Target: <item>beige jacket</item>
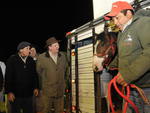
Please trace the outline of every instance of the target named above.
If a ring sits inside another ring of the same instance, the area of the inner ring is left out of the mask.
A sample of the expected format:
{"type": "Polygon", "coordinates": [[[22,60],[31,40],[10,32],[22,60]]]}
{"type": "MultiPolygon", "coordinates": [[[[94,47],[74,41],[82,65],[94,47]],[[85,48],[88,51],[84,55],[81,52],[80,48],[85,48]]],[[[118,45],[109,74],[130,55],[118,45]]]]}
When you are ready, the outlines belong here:
{"type": "Polygon", "coordinates": [[[67,62],[66,58],[64,54],[60,52],[58,55],[57,61],[57,65],[50,56],[48,52],[43,52],[45,53],[40,54],[37,60],[37,64],[36,68],[40,78],[40,83],[41,89],[44,94],[49,96],[52,97],[59,97],[63,96],[65,87],[65,74],[66,70],[67,62]]]}

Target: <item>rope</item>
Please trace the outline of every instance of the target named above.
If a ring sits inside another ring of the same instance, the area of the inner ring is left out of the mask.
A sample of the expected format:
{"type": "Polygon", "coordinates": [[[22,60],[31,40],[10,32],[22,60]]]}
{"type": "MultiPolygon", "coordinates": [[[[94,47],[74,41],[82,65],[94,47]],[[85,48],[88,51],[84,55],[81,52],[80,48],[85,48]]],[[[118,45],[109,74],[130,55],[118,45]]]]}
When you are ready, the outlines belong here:
{"type": "MultiPolygon", "coordinates": [[[[126,113],[128,105],[129,104],[132,106],[136,113],[139,113],[138,107],[129,99],[130,95],[130,87],[134,88],[131,86],[133,85],[129,85],[125,87],[122,88],[126,88],[127,92],[126,96],[123,92],[124,91],[121,92],[118,88],[116,82],[116,78],[117,80],[118,76],[115,76],[110,82],[108,85],[108,98],[110,102],[108,103],[110,103],[110,107],[112,111],[112,113],[115,113],[115,110],[114,109],[112,100],[111,95],[111,88],[113,84],[114,86],[114,87],[118,94],[124,99],[125,99],[126,103],[125,101],[123,112],[124,113],[126,113]]],[[[133,86],[135,86],[134,84],[133,86]]]]}

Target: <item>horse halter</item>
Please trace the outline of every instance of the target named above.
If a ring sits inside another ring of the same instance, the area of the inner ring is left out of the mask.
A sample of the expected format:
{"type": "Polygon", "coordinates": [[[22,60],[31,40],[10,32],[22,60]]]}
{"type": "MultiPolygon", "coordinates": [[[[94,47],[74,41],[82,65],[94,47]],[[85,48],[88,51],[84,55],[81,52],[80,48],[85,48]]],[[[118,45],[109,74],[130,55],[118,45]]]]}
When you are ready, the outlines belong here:
{"type": "Polygon", "coordinates": [[[108,66],[112,60],[112,57],[115,56],[116,50],[117,47],[115,42],[117,41],[113,38],[115,37],[110,36],[110,39],[106,41],[109,41],[105,43],[107,43],[107,46],[103,46],[100,42],[98,45],[99,46],[98,49],[102,49],[102,51],[98,51],[97,54],[94,54],[98,57],[100,57],[104,58],[104,60],[102,64],[104,65],[102,66],[108,66]]]}

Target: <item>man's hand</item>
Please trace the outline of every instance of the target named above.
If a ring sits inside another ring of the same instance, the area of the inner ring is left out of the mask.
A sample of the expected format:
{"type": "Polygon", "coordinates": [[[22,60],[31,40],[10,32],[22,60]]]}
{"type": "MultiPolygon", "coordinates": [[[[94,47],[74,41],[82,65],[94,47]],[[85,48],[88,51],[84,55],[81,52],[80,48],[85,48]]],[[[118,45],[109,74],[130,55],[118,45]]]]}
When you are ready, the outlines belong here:
{"type": "Polygon", "coordinates": [[[117,76],[118,76],[117,80],[116,81],[117,83],[123,86],[127,86],[128,84],[124,79],[120,73],[118,72],[117,76]]]}
{"type": "Polygon", "coordinates": [[[15,98],[15,95],[12,93],[8,93],[8,95],[7,96],[9,101],[14,102],[15,98]]]}
{"type": "Polygon", "coordinates": [[[37,96],[38,96],[39,92],[39,90],[38,89],[34,89],[34,95],[37,96]]]}

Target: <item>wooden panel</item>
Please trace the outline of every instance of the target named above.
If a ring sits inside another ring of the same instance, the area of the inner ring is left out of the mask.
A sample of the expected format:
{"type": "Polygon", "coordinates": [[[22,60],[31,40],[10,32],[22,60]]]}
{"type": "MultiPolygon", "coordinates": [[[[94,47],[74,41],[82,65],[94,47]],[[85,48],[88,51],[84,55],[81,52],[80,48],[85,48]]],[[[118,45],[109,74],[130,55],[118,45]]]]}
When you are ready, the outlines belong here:
{"type": "Polygon", "coordinates": [[[92,64],[92,62],[93,58],[91,57],[85,59],[81,59],[77,60],[79,61],[79,64],[84,64],[88,63],[92,64]]]}
{"type": "Polygon", "coordinates": [[[83,78],[85,79],[79,79],[79,84],[93,84],[91,83],[95,84],[94,83],[93,79],[89,79],[83,78]]]}
{"type": "Polygon", "coordinates": [[[95,108],[94,103],[95,105],[94,89],[94,76],[92,67],[93,53],[93,45],[91,44],[86,46],[85,46],[78,49],[78,60],[79,58],[78,63],[79,70],[78,68],[79,74],[79,105],[80,109],[82,112],[83,113],[95,113],[95,108]]]}
{"type": "Polygon", "coordinates": [[[81,73],[80,75],[80,79],[85,79],[83,78],[90,79],[94,79],[94,77],[93,73],[81,73]]]}
{"type": "Polygon", "coordinates": [[[91,68],[81,68],[83,69],[79,69],[79,74],[84,74],[89,73],[93,73],[93,69],[91,68]]]}
{"type": "Polygon", "coordinates": [[[84,63],[80,64],[79,62],[79,66],[78,64],[79,69],[88,68],[92,68],[92,64],[90,63],[86,63],[82,64],[84,63]]]}
{"type": "Polygon", "coordinates": [[[91,44],[78,48],[78,54],[86,53],[87,52],[91,51],[92,53],[93,49],[93,44],[91,44]]]}
{"type": "MultiPolygon", "coordinates": [[[[78,49],[78,72],[79,76],[78,80],[79,86],[79,107],[82,112],[83,113],[95,113],[95,108],[94,103],[95,105],[94,88],[94,75],[92,67],[93,53],[93,44],[88,44],[90,45],[83,46],[79,48],[78,49]]],[[[77,67],[76,65],[75,67],[75,57],[73,55],[72,57],[72,80],[75,80],[75,68],[76,66],[77,67]]],[[[72,104],[75,105],[75,95],[76,97],[75,90],[75,83],[72,83],[72,97],[73,101],[72,104]]],[[[73,49],[72,52],[74,51],[73,49]]]]}
{"type": "Polygon", "coordinates": [[[95,113],[95,104],[93,100],[94,97],[87,97],[89,98],[85,97],[80,97],[80,103],[79,101],[80,108],[82,112],[83,113],[95,113]]]}
{"type": "Polygon", "coordinates": [[[84,54],[78,55],[78,59],[80,60],[89,58],[93,57],[93,54],[91,53],[86,53],[88,54],[84,54]]]}
{"type": "Polygon", "coordinates": [[[75,91],[76,93],[75,84],[73,82],[72,87],[72,105],[75,106],[76,106],[76,96],[75,91]]]}

